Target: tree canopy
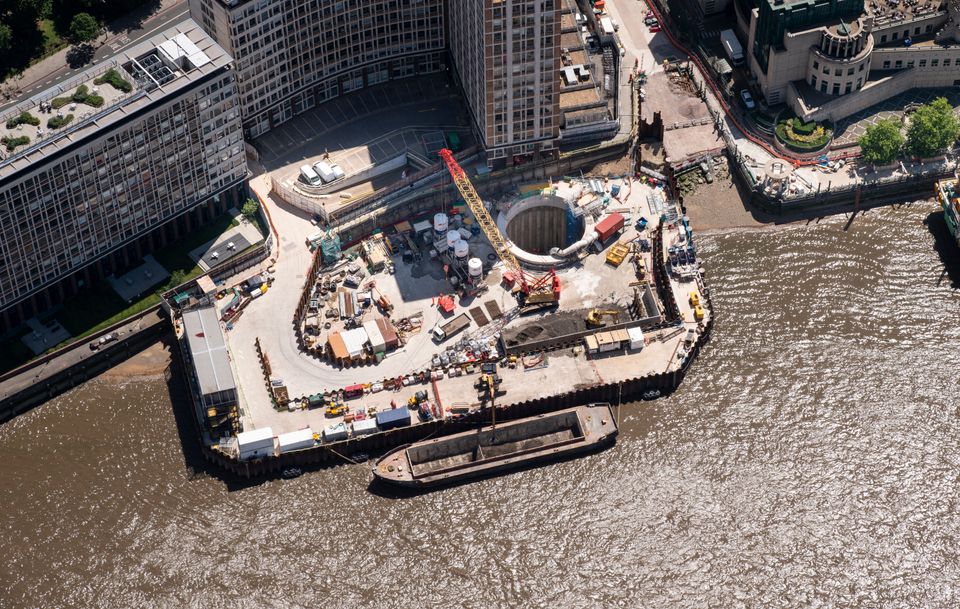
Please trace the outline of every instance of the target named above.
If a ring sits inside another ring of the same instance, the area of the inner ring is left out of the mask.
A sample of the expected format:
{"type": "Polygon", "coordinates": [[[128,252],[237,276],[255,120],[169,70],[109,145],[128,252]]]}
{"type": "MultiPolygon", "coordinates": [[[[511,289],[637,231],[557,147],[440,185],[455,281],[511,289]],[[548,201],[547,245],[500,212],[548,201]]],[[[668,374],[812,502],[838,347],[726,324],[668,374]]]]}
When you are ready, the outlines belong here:
{"type": "Polygon", "coordinates": [[[242,215],[249,219],[253,219],[257,212],[259,208],[259,202],[252,198],[248,198],[244,203],[241,210],[242,215]]]}
{"type": "Polygon", "coordinates": [[[858,141],[864,160],[874,164],[887,164],[896,159],[904,145],[905,139],[901,132],[900,123],[894,119],[879,120],[876,124],[868,127],[864,135],[860,137],[858,141]]]}
{"type": "Polygon", "coordinates": [[[98,36],[100,29],[99,23],[93,16],[87,13],[77,13],[70,22],[70,35],[74,42],[79,43],[86,42],[92,40],[98,36]]]}
{"type": "Polygon", "coordinates": [[[907,147],[911,153],[919,157],[930,157],[940,154],[952,145],[960,134],[960,122],[955,115],[952,107],[946,99],[941,97],[919,108],[912,114],[907,133],[907,147]]]}

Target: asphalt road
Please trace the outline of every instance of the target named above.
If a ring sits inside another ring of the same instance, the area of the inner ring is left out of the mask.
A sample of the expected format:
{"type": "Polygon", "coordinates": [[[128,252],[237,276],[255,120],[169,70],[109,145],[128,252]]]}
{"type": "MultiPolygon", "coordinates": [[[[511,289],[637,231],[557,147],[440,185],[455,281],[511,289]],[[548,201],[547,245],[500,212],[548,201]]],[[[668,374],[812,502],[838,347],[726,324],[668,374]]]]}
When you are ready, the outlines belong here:
{"type": "MultiPolygon", "coordinates": [[[[184,20],[189,17],[189,10],[185,1],[179,1],[144,20],[140,28],[122,30],[111,34],[102,45],[97,48],[92,62],[76,69],[69,67],[62,58],[62,53],[41,62],[45,67],[48,62],[58,61],[59,65],[49,67],[49,71],[30,82],[19,83],[20,91],[16,98],[0,105],[0,114],[28,98],[54,86],[89,68],[99,62],[109,58],[163,30],[184,20]]],[[[30,78],[40,65],[29,68],[25,78],[30,78]]]]}

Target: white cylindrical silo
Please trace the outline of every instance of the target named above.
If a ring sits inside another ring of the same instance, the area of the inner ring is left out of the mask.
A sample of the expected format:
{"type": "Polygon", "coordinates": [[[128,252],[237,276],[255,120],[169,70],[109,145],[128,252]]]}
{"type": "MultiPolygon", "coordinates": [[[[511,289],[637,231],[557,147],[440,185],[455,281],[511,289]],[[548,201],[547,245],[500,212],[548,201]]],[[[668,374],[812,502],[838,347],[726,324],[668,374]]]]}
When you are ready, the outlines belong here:
{"type": "Polygon", "coordinates": [[[454,245],[454,254],[456,259],[461,262],[461,263],[465,261],[469,253],[469,246],[467,242],[461,239],[457,241],[454,245]]]}
{"type": "Polygon", "coordinates": [[[434,230],[439,233],[444,232],[448,230],[448,224],[449,220],[447,215],[443,213],[437,213],[434,217],[434,230]]]}
{"type": "Polygon", "coordinates": [[[482,261],[478,258],[470,258],[468,262],[468,276],[472,278],[479,278],[482,274],[482,261]]]}
{"type": "Polygon", "coordinates": [[[448,249],[453,249],[455,246],[461,239],[459,232],[455,231],[451,231],[446,234],[447,245],[448,249]]]}

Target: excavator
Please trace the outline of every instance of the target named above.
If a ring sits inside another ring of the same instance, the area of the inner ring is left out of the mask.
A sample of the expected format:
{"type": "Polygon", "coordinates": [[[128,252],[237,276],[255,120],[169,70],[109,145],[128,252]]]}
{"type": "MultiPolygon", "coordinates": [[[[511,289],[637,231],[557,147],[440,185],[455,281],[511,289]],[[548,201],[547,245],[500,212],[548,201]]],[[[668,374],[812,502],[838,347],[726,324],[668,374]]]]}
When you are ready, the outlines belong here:
{"type": "Polygon", "coordinates": [[[615,323],[619,319],[620,311],[614,310],[591,309],[586,315],[585,320],[588,326],[593,327],[599,327],[604,325],[603,320],[604,317],[612,317],[615,323]]]}
{"type": "Polygon", "coordinates": [[[516,294],[520,308],[525,309],[536,307],[555,306],[559,304],[561,285],[554,268],[540,277],[529,274],[523,270],[510,249],[510,245],[500,231],[465,172],[454,158],[454,153],[448,149],[441,149],[438,154],[444,162],[458,190],[475,217],[480,227],[493,247],[495,252],[506,268],[505,279],[513,275],[520,286],[516,294]]]}

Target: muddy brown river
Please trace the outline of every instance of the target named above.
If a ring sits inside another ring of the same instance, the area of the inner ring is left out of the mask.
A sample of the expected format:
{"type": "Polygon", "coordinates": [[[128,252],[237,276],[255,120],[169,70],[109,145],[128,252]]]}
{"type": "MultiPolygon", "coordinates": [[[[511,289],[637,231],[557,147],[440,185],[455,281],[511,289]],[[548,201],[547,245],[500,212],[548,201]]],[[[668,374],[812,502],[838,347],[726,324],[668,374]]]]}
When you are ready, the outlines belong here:
{"type": "Polygon", "coordinates": [[[596,455],[402,500],[369,492],[367,467],[344,466],[246,487],[232,486],[197,469],[196,449],[181,440],[181,395],[164,381],[93,381],[0,427],[0,607],[190,607],[217,608],[410,607],[905,608],[960,606],[960,447],[958,345],[960,334],[959,255],[944,243],[942,219],[926,225],[932,202],[868,212],[845,230],[846,219],[698,237],[718,316],[713,339],[675,395],[654,402],[624,406],[618,445],[596,455]]]}

